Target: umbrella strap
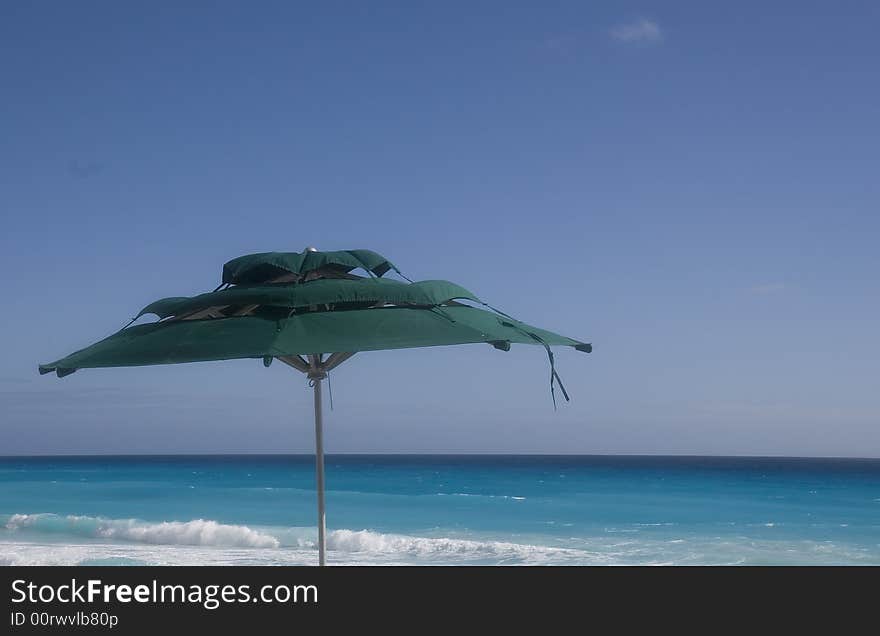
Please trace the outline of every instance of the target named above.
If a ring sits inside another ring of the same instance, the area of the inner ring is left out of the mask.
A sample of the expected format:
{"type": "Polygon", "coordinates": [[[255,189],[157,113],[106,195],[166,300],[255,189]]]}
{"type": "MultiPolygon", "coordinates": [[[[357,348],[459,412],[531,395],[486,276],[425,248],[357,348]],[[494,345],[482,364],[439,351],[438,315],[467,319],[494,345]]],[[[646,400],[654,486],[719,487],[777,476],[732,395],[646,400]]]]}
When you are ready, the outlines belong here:
{"type": "Polygon", "coordinates": [[[534,333],[523,329],[514,323],[519,322],[514,318],[502,311],[484,302],[480,301],[480,303],[502,316],[514,322],[507,324],[516,330],[531,337],[543,346],[547,352],[551,370],[550,379],[551,395],[555,411],[557,407],[555,392],[555,383],[558,383],[561,390],[566,401],[569,402],[570,398],[565,388],[561,378],[555,368],[555,364],[554,355],[549,345],[540,337],[534,333]]]}
{"type": "Polygon", "coordinates": [[[333,397],[332,386],[330,378],[330,371],[326,371],[329,400],[330,410],[333,411],[333,397]]]}
{"type": "Polygon", "coordinates": [[[555,360],[554,355],[549,345],[543,339],[533,332],[527,331],[511,323],[505,323],[514,329],[530,337],[542,345],[547,352],[550,365],[550,381],[551,395],[555,411],[557,408],[557,403],[555,393],[555,384],[558,383],[566,402],[570,402],[570,396],[565,388],[562,380],[555,368],[555,360]]]}
{"type": "Polygon", "coordinates": [[[558,409],[555,394],[555,382],[558,382],[560,388],[566,401],[569,402],[570,398],[565,388],[561,378],[555,368],[554,354],[548,345],[541,339],[533,334],[529,333],[529,335],[539,341],[545,348],[547,352],[550,364],[550,381],[551,395],[553,402],[554,410],[558,409]]]}
{"type": "Polygon", "coordinates": [[[414,283],[414,281],[401,272],[396,266],[390,263],[388,263],[393,271],[406,280],[410,283],[414,283]]]}
{"type": "MultiPolygon", "coordinates": [[[[482,305],[499,314],[513,321],[516,321],[516,319],[502,311],[482,301],[479,301],[482,305]]],[[[531,335],[533,334],[528,334],[531,335]]]]}
{"type": "Polygon", "coordinates": [[[551,395],[553,399],[554,409],[556,409],[556,403],[554,387],[554,378],[558,383],[566,402],[570,402],[570,398],[558,373],[555,369],[554,356],[548,345],[545,345],[551,365],[551,395]]]}
{"type": "MultiPolygon", "coordinates": [[[[332,385],[330,381],[330,372],[326,370],[325,374],[327,382],[328,389],[330,410],[333,411],[333,404],[332,385]]],[[[310,379],[308,383],[308,387],[314,387],[316,380],[310,379]]]]}

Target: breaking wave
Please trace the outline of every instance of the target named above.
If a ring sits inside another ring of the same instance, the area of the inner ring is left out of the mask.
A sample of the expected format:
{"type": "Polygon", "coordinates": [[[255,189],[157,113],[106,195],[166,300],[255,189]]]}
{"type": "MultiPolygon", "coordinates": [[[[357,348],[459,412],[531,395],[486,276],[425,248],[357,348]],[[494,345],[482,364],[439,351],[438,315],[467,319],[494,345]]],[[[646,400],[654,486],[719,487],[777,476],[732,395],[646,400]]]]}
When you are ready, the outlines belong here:
{"type": "MultiPolygon", "coordinates": [[[[42,513],[38,514],[15,514],[0,520],[7,532],[0,533],[0,544],[13,542],[48,543],[57,548],[64,544],[147,544],[157,546],[187,546],[298,551],[313,555],[316,548],[315,529],[304,527],[253,527],[225,524],[212,520],[205,520],[149,522],[135,519],[111,519],[98,517],[42,513]]],[[[377,557],[382,561],[506,563],[522,563],[571,562],[589,560],[590,553],[584,550],[493,541],[443,537],[424,537],[381,533],[368,530],[337,529],[327,533],[328,550],[361,561],[377,557]]]]}
{"type": "MultiPolygon", "coordinates": [[[[663,538],[614,533],[610,529],[602,535],[569,538],[561,545],[552,537],[536,536],[518,543],[477,536],[414,536],[365,530],[339,529],[328,532],[328,560],[335,565],[672,565],[796,564],[807,562],[821,564],[880,564],[875,552],[860,546],[825,541],[761,539],[737,535],[728,536],[675,534],[663,538]]],[[[0,515],[0,565],[310,565],[316,563],[315,527],[251,527],[206,520],[148,522],[143,520],[41,513],[0,515]]]]}
{"type": "Polygon", "coordinates": [[[32,532],[59,535],[71,535],[82,538],[128,541],[138,543],[201,546],[270,548],[279,548],[279,540],[268,534],[254,530],[246,526],[222,524],[215,521],[198,519],[186,522],[168,521],[154,523],[131,519],[112,519],[84,516],[45,514],[13,514],[4,525],[6,529],[13,532],[27,529],[32,532]]]}
{"type": "Polygon", "coordinates": [[[589,557],[590,553],[584,550],[494,541],[483,541],[442,537],[418,537],[403,535],[378,533],[366,530],[355,531],[342,529],[331,532],[328,536],[328,550],[352,553],[358,552],[424,559],[447,559],[454,556],[458,560],[466,560],[489,561],[495,563],[515,562],[522,563],[543,563],[548,561],[583,560],[589,557]]]}

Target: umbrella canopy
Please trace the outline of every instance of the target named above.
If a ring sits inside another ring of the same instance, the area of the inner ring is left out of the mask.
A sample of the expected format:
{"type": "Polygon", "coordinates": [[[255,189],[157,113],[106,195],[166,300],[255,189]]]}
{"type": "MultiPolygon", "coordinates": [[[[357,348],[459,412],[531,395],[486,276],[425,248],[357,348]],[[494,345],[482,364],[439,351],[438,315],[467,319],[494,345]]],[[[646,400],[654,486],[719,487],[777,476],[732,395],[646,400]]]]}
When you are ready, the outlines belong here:
{"type": "Polygon", "coordinates": [[[55,372],[60,378],[83,368],[138,366],[261,357],[267,367],[275,358],[308,375],[315,388],[316,443],[319,510],[319,563],[324,564],[323,469],[321,383],[327,373],[357,352],[485,342],[505,351],[514,343],[543,345],[550,361],[550,384],[555,403],[555,385],[558,381],[566,400],[568,396],[556,372],[551,345],[564,345],[589,353],[592,345],[523,323],[486,304],[467,289],[445,280],[405,282],[382,277],[392,271],[403,276],[392,262],[370,249],[322,252],[309,248],[300,253],[271,252],[242,256],[224,264],[221,285],[214,291],[191,297],[171,297],[158,300],[144,307],[126,327],[99,342],[38,368],[41,374],[55,372]],[[147,314],[159,316],[156,322],[132,325],[137,319],[147,314]]]}

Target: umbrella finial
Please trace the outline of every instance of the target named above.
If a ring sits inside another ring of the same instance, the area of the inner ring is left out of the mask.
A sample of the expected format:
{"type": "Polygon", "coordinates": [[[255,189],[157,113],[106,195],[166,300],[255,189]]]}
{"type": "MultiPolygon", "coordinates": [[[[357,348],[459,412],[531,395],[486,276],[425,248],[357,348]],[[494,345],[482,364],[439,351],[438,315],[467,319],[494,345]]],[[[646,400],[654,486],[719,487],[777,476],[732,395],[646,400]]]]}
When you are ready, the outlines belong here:
{"type": "Polygon", "coordinates": [[[318,252],[318,249],[312,246],[307,246],[304,251],[305,252],[318,252]]]}

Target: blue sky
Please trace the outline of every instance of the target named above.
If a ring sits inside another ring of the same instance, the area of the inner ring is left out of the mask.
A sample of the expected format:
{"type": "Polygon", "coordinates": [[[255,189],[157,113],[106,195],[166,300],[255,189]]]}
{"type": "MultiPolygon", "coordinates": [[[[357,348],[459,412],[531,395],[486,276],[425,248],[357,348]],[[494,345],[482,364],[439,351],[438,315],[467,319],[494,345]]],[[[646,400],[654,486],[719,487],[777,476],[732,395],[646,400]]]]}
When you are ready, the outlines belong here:
{"type": "Polygon", "coordinates": [[[880,5],[867,2],[695,2],[369,3],[5,3],[0,10],[0,208],[4,217],[0,248],[6,303],[0,362],[0,447],[3,453],[171,452],[308,452],[313,448],[310,393],[300,376],[255,360],[77,373],[63,380],[37,376],[36,367],[111,333],[151,299],[214,289],[224,260],[253,251],[370,248],[389,256],[413,279],[450,278],[521,319],[595,343],[593,355],[560,350],[557,364],[574,401],[552,411],[543,349],[517,346],[507,354],[481,345],[358,355],[333,374],[334,408],[327,421],[328,452],[524,452],[839,455],[880,456],[880,249],[880,65],[880,5]]]}

